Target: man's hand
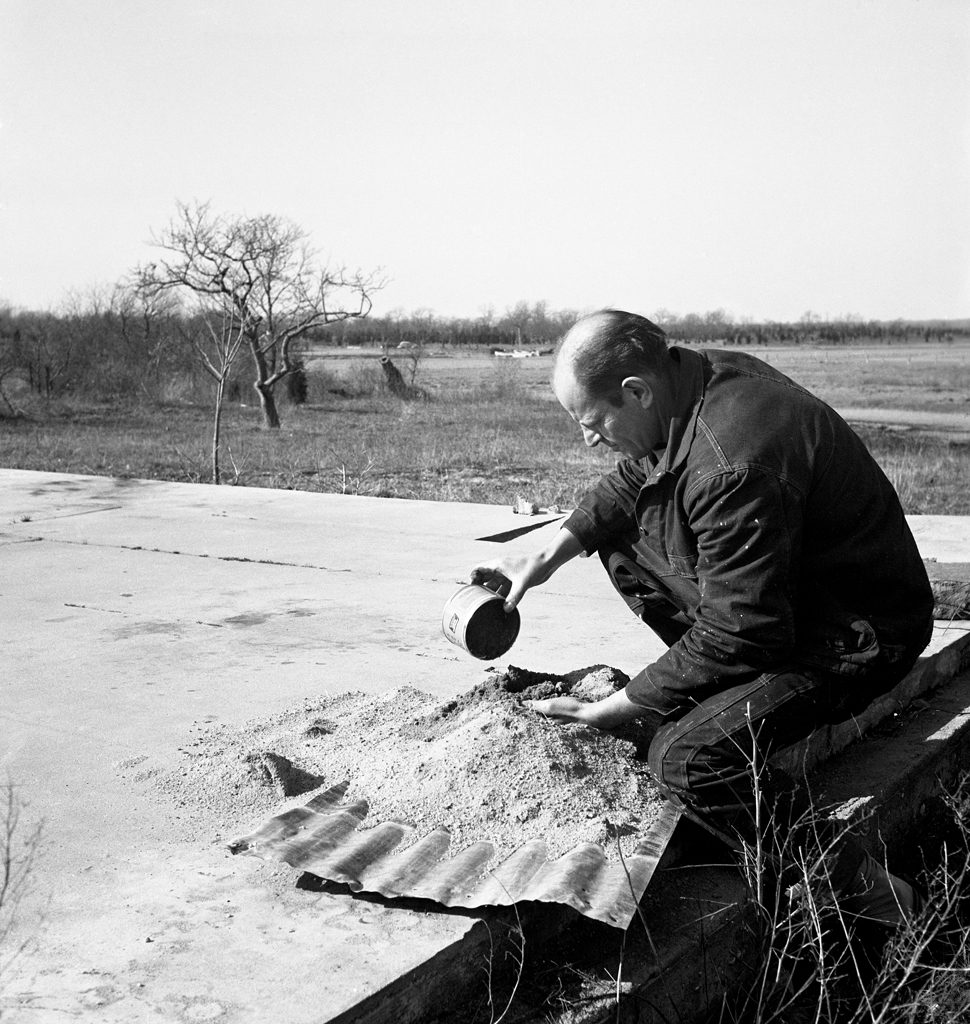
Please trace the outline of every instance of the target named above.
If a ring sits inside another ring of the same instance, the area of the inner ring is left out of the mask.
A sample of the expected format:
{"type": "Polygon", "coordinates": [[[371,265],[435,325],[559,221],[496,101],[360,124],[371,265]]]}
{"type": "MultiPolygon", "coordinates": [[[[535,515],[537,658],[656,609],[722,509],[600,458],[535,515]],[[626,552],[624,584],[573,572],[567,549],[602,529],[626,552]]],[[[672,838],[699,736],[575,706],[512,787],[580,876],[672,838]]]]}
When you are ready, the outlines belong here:
{"type": "Polygon", "coordinates": [[[582,546],[572,533],[565,529],[561,529],[555,539],[537,552],[526,555],[514,555],[480,564],[474,568],[470,576],[471,582],[482,585],[505,598],[505,611],[509,612],[516,607],[526,591],[547,581],[560,566],[582,552],[582,546]]]}
{"type": "Polygon", "coordinates": [[[594,705],[568,696],[537,700],[528,700],[524,702],[525,706],[558,723],[569,723],[573,722],[591,724],[586,722],[589,710],[594,705]]]}
{"type": "Polygon", "coordinates": [[[599,729],[611,729],[647,714],[647,710],[630,701],[624,690],[620,690],[597,702],[584,702],[572,697],[567,696],[524,702],[526,706],[558,723],[578,722],[599,729]]]}
{"type": "Polygon", "coordinates": [[[505,598],[505,611],[509,612],[515,607],[528,589],[546,582],[555,569],[542,559],[541,552],[529,555],[508,557],[479,565],[471,572],[470,582],[482,585],[505,598]]]}

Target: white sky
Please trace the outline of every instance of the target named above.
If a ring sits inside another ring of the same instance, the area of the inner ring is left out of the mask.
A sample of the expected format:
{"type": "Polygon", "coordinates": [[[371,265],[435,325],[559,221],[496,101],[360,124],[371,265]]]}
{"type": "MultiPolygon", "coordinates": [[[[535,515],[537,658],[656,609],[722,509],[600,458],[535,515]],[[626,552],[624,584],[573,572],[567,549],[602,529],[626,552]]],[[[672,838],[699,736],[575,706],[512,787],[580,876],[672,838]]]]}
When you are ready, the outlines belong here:
{"type": "Polygon", "coordinates": [[[806,312],[904,318],[970,316],[970,2],[962,0],[396,0],[0,0],[0,299],[21,307],[57,306],[67,291],[113,281],[150,254],[148,236],[170,220],[176,200],[210,200],[219,211],[282,214],[300,223],[334,262],[385,269],[391,279],[374,310],[429,308],[450,316],[545,299],[553,309],[614,305],[649,314],[662,306],[680,314],[723,307],[738,317],[796,319],[806,312]]]}

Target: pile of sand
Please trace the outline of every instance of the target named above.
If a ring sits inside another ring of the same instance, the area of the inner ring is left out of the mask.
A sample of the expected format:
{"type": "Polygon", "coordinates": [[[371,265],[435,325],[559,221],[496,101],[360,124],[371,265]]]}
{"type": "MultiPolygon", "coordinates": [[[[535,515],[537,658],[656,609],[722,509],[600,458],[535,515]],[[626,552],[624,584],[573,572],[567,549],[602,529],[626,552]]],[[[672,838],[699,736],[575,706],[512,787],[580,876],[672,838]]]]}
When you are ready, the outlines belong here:
{"type": "Polygon", "coordinates": [[[385,820],[405,821],[418,827],[415,839],[442,825],[452,833],[452,853],[478,840],[490,839],[506,854],[530,839],[544,839],[555,857],[583,842],[599,842],[615,854],[617,833],[626,854],[659,814],[661,801],[637,753],[637,732],[605,733],[579,725],[557,725],[522,704],[525,699],[564,694],[595,701],[623,686],[627,678],[613,669],[586,670],[565,676],[543,675],[509,667],[505,673],[492,672],[475,688],[446,703],[408,686],[375,696],[356,692],[327,697],[269,720],[252,722],[241,728],[201,727],[195,743],[183,750],[179,764],[139,774],[173,799],[189,825],[225,838],[251,829],[282,808],[283,799],[303,804],[314,790],[350,780],[347,799],[365,798],[371,807],[363,828],[385,820]]]}

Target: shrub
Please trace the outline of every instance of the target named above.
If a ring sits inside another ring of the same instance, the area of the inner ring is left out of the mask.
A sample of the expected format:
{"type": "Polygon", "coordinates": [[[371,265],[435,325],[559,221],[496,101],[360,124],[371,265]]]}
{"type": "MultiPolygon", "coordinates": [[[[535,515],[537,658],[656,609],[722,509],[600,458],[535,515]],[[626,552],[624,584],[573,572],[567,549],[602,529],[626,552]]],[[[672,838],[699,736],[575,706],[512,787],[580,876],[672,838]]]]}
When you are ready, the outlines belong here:
{"type": "Polygon", "coordinates": [[[305,363],[301,360],[295,360],[293,370],[285,377],[287,397],[292,404],[300,406],[306,404],[308,396],[308,381],[305,363]]]}

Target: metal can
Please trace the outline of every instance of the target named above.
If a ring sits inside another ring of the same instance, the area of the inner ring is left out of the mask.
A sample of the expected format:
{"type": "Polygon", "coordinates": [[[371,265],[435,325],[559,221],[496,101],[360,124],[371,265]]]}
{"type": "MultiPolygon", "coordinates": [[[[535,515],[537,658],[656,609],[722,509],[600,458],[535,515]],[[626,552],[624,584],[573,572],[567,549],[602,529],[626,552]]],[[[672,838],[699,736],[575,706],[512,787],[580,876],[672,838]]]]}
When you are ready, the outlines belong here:
{"type": "Polygon", "coordinates": [[[508,613],[504,609],[504,599],[492,591],[478,584],[469,584],[458,590],[446,603],[442,616],[442,631],[447,639],[480,660],[492,660],[506,653],[514,643],[520,629],[520,617],[517,608],[508,613]]]}

